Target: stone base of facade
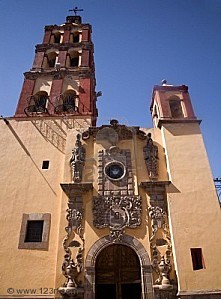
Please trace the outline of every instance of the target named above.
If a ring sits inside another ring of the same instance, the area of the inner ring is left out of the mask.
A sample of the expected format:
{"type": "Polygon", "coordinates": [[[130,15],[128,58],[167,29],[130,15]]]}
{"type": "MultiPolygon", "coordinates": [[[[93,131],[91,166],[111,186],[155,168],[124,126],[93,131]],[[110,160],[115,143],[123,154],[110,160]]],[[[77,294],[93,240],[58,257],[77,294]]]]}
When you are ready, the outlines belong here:
{"type": "Polygon", "coordinates": [[[184,292],[180,291],[177,296],[178,298],[183,299],[221,299],[221,290],[216,290],[218,291],[204,291],[188,292],[184,292]]]}
{"type": "Polygon", "coordinates": [[[168,286],[164,288],[163,286],[154,285],[154,299],[177,299],[177,287],[172,285],[168,286]]]}

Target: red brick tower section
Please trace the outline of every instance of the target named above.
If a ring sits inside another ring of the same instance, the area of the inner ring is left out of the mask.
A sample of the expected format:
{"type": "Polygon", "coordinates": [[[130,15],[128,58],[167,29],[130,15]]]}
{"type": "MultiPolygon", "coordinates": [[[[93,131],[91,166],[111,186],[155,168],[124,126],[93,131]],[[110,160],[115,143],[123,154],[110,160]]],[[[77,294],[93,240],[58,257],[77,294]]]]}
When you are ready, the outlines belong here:
{"type": "Polygon", "coordinates": [[[92,118],[92,124],[96,125],[97,116],[95,87],[96,83],[95,77],[94,58],[94,48],[91,39],[92,30],[90,24],[81,24],[81,16],[68,16],[64,25],[58,25],[46,26],[42,44],[36,45],[35,57],[32,68],[29,72],[24,73],[24,81],[17,107],[15,117],[25,117],[42,116],[46,117],[71,116],[88,116],[92,118]]]}
{"type": "Polygon", "coordinates": [[[191,122],[199,122],[196,117],[193,109],[188,90],[188,86],[184,85],[178,86],[168,85],[165,83],[161,86],[155,85],[153,89],[151,105],[150,108],[154,126],[159,128],[164,123],[170,123],[191,122]]]}

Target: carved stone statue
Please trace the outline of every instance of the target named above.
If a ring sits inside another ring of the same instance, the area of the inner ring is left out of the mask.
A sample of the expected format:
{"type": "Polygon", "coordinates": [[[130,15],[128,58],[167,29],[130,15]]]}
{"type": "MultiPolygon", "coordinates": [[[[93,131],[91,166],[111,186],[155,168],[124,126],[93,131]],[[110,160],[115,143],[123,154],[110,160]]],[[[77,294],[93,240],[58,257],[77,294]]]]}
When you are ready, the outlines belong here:
{"type": "Polygon", "coordinates": [[[158,148],[157,146],[153,144],[153,141],[151,137],[151,133],[148,133],[147,138],[147,143],[143,150],[144,152],[144,157],[148,173],[150,179],[157,179],[158,177],[158,148]]]}
{"type": "Polygon", "coordinates": [[[73,181],[77,183],[82,181],[82,174],[85,161],[85,150],[83,146],[82,147],[81,139],[80,141],[81,136],[82,135],[78,134],[76,140],[75,146],[73,150],[72,151],[72,158],[71,156],[70,162],[72,170],[72,177],[73,181]]]}

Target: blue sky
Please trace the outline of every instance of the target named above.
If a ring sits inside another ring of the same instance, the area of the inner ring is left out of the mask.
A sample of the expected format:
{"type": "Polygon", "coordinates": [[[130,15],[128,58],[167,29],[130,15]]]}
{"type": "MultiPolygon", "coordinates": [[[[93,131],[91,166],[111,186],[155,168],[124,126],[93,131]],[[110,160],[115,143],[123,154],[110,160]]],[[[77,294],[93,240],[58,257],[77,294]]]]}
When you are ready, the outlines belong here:
{"type": "Polygon", "coordinates": [[[0,59],[1,66],[0,71],[0,114],[7,116],[13,116],[23,81],[23,73],[31,68],[34,56],[34,49],[35,45],[42,42],[44,26],[54,24],[62,24],[68,14],[68,9],[78,6],[85,10],[81,14],[84,22],[93,24],[93,41],[95,45],[95,61],[97,85],[97,91],[102,90],[103,96],[98,100],[99,118],[98,125],[108,123],[111,118],[116,118],[121,122],[128,125],[138,125],[142,127],[152,127],[149,108],[153,85],[160,84],[162,79],[167,79],[168,83],[176,85],[184,84],[188,85],[195,112],[198,118],[203,120],[201,127],[212,168],[214,176],[221,176],[221,140],[219,131],[221,104],[221,0],[97,0],[78,0],[74,1],[66,0],[0,0],[0,6],[1,16],[0,20],[1,36],[0,59]]]}

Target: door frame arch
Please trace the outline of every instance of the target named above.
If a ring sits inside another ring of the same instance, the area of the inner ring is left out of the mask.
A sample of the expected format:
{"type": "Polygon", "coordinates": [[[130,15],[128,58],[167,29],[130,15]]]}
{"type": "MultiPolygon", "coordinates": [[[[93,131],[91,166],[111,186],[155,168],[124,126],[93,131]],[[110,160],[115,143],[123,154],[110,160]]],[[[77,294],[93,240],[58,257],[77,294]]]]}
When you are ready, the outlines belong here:
{"type": "Polygon", "coordinates": [[[95,266],[96,260],[100,252],[106,247],[110,245],[118,244],[125,245],[133,249],[139,258],[141,271],[141,279],[142,295],[142,299],[154,299],[153,290],[152,267],[150,261],[149,255],[143,245],[135,238],[129,235],[124,234],[121,238],[121,242],[115,242],[108,236],[103,237],[95,242],[89,250],[85,262],[85,284],[84,299],[95,299],[95,266]]]}

